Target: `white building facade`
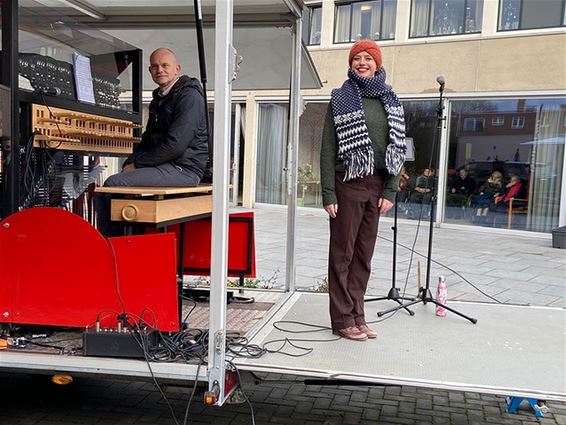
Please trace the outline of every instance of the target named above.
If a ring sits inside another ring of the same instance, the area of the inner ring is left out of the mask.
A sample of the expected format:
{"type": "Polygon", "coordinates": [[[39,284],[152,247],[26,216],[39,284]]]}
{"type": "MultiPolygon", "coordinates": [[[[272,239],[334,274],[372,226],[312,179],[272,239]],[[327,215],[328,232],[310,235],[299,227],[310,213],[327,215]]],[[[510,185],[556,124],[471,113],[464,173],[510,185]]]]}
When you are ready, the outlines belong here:
{"type": "MultiPolygon", "coordinates": [[[[435,170],[438,206],[435,217],[437,222],[548,233],[554,228],[566,224],[566,198],[564,142],[566,131],[566,0],[398,0],[344,1],[324,0],[320,2],[308,2],[304,17],[303,36],[323,84],[321,90],[302,90],[305,108],[301,119],[298,198],[300,203],[315,208],[321,208],[319,154],[322,128],[331,90],[340,86],[346,77],[348,52],[353,42],[361,38],[373,39],[380,45],[389,82],[404,103],[408,136],[414,142],[415,160],[406,163],[410,181],[409,188],[400,195],[400,217],[417,220],[420,209],[411,204],[411,193],[417,178],[430,163],[435,170]],[[479,213],[487,179],[496,170],[502,174],[502,191],[514,176],[520,179],[523,188],[512,206],[479,213]],[[439,74],[445,77],[445,122],[440,137],[436,137],[439,74]],[[463,168],[473,180],[474,190],[456,194],[457,176],[463,168]]],[[[273,92],[236,92],[234,97],[238,103],[242,145],[239,172],[241,203],[250,208],[256,203],[285,204],[287,200],[287,93],[273,92]]]]}

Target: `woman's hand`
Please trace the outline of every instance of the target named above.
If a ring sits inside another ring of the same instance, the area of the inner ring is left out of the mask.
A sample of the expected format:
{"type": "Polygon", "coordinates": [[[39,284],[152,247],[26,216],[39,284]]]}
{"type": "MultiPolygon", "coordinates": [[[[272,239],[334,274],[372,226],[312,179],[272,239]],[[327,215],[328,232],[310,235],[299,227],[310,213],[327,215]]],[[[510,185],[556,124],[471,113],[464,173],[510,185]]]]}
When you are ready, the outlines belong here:
{"type": "Polygon", "coordinates": [[[380,198],[378,202],[378,206],[380,214],[385,214],[393,207],[393,203],[390,201],[384,198],[380,198]]]}
{"type": "Polygon", "coordinates": [[[331,218],[336,218],[336,217],[338,210],[338,204],[331,204],[324,206],[324,208],[325,210],[331,218]]]}

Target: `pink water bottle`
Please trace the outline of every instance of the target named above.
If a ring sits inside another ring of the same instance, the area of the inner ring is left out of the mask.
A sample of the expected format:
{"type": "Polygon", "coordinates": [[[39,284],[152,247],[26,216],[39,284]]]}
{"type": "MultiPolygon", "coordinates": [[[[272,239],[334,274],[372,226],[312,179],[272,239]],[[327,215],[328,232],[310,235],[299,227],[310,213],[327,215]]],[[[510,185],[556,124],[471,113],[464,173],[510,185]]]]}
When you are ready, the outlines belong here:
{"type": "Polygon", "coordinates": [[[447,291],[446,280],[444,276],[440,276],[437,288],[436,297],[436,302],[442,304],[442,306],[436,305],[436,315],[442,317],[446,316],[446,310],[443,306],[446,305],[447,299],[447,291]]]}

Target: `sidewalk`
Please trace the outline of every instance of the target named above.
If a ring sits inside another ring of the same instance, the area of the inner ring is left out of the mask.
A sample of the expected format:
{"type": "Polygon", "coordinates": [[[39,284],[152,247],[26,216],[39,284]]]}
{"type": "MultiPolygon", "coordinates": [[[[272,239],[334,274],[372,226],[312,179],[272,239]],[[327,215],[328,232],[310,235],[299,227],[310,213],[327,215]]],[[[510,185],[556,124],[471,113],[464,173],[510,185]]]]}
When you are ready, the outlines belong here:
{"type": "MultiPolygon", "coordinates": [[[[509,303],[559,307],[566,307],[566,250],[552,248],[551,235],[531,234],[512,234],[498,229],[451,227],[445,225],[433,231],[432,265],[430,275],[430,286],[434,293],[439,275],[446,276],[449,300],[509,303]]],[[[296,289],[306,290],[317,287],[327,275],[327,261],[329,228],[327,215],[322,209],[300,208],[296,228],[296,289]]],[[[278,287],[283,287],[285,280],[285,245],[287,230],[287,208],[278,206],[259,205],[254,209],[258,276],[268,279],[278,270],[278,287]]],[[[410,295],[417,295],[417,260],[421,266],[422,285],[425,286],[429,227],[428,222],[422,222],[419,227],[415,221],[399,220],[397,257],[396,286],[410,295]],[[411,257],[410,248],[414,245],[415,254],[411,257]]],[[[392,218],[383,218],[380,223],[376,248],[372,264],[373,270],[368,289],[368,295],[386,295],[391,287],[393,258],[392,253],[392,218]]]]}

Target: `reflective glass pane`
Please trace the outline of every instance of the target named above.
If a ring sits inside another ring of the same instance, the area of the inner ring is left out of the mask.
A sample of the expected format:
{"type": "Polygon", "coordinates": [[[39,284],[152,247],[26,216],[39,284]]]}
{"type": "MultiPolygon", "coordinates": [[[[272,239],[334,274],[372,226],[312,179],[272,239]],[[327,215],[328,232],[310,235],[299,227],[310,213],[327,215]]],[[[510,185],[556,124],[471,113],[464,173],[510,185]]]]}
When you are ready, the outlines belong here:
{"type": "Polygon", "coordinates": [[[483,1],[484,0],[468,0],[466,4],[465,17],[465,25],[464,32],[469,33],[480,32],[482,27],[483,1]]]}
{"type": "Polygon", "coordinates": [[[463,25],[464,9],[464,0],[433,0],[431,12],[431,25],[430,35],[443,35],[463,33],[464,31],[463,25]]]}
{"type": "MultiPolygon", "coordinates": [[[[402,171],[403,177],[400,183],[400,191],[398,195],[398,218],[418,219],[425,220],[430,217],[430,203],[433,187],[437,185],[436,158],[432,158],[433,150],[433,143],[436,133],[435,129],[437,122],[436,109],[437,101],[402,101],[405,112],[406,130],[407,138],[411,138],[414,145],[414,161],[407,160],[402,171]]],[[[393,210],[386,214],[392,216],[393,210]]]]}
{"type": "Polygon", "coordinates": [[[419,37],[428,35],[429,7],[429,0],[413,0],[412,4],[411,13],[411,24],[410,37],[419,37]]]}
{"type": "Polygon", "coordinates": [[[521,22],[520,26],[522,29],[535,28],[540,28],[557,27],[561,25],[561,14],[564,6],[564,2],[559,0],[523,0],[521,15],[521,22]]]}
{"type": "Polygon", "coordinates": [[[322,103],[308,103],[300,119],[299,151],[298,160],[299,168],[298,173],[297,202],[299,206],[321,206],[322,200],[320,190],[320,154],[322,135],[328,104],[328,102],[322,103]]]}
{"type": "Polygon", "coordinates": [[[310,31],[310,35],[308,43],[310,45],[319,45],[321,40],[321,14],[322,8],[318,7],[316,8],[312,8],[311,10],[310,31]]]}
{"type": "Polygon", "coordinates": [[[286,204],[286,177],[285,170],[287,158],[286,154],[287,134],[287,119],[288,109],[287,105],[281,104],[261,104],[259,108],[257,160],[256,195],[256,202],[275,204],[286,204]]]}
{"type": "Polygon", "coordinates": [[[558,220],[562,179],[565,137],[566,99],[519,99],[509,100],[480,100],[456,101],[452,103],[445,213],[445,221],[484,226],[547,232],[558,226],[558,220]],[[483,126],[468,123],[482,122],[483,126]]]}
{"type": "Polygon", "coordinates": [[[500,18],[499,26],[499,30],[513,30],[519,28],[520,15],[521,9],[521,0],[502,0],[500,4],[500,10],[499,14],[500,18]]]}
{"type": "Polygon", "coordinates": [[[381,39],[391,40],[395,38],[395,30],[396,10],[397,0],[385,0],[383,3],[383,7],[382,28],[381,33],[382,35],[381,39]]]}
{"type": "Polygon", "coordinates": [[[501,0],[499,16],[500,16],[498,29],[501,31],[510,30],[525,29],[559,27],[566,25],[565,16],[566,18],[565,0],[501,0]]]}
{"type": "Polygon", "coordinates": [[[370,2],[353,3],[352,7],[352,31],[351,38],[356,40],[359,39],[368,39],[379,40],[381,37],[380,29],[381,7],[381,1],[374,1],[370,2]]]}
{"type": "Polygon", "coordinates": [[[334,35],[334,42],[337,43],[350,42],[350,32],[351,10],[351,5],[341,5],[336,7],[336,11],[334,35]]]}
{"type": "Polygon", "coordinates": [[[302,37],[304,44],[308,44],[309,40],[310,18],[310,8],[306,7],[303,11],[302,16],[303,21],[302,32],[302,37]]]}

